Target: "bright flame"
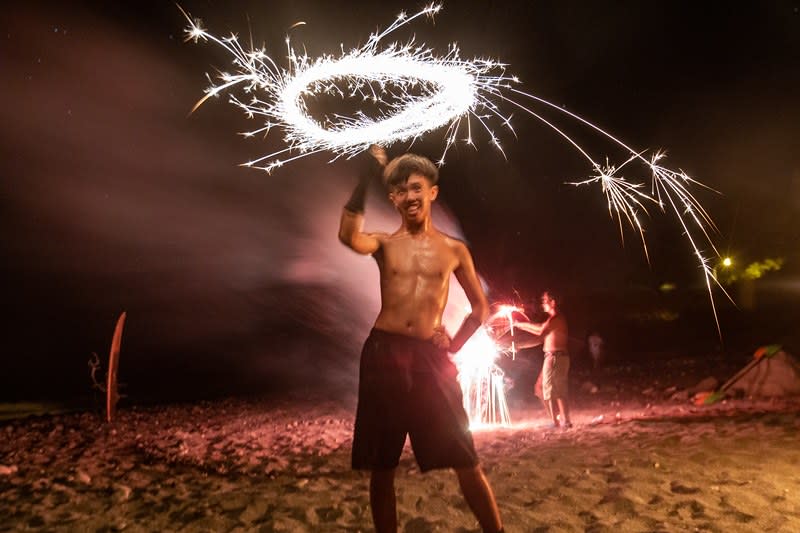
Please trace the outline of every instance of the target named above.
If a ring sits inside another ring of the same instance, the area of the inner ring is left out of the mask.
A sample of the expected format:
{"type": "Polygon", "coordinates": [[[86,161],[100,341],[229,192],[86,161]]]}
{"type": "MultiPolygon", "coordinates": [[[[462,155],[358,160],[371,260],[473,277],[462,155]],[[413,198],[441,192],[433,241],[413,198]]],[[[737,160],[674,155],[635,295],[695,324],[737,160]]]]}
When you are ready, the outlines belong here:
{"type": "Polygon", "coordinates": [[[487,321],[488,324],[496,324],[499,319],[505,319],[508,324],[508,328],[511,338],[510,352],[512,356],[512,361],[516,356],[516,346],[514,338],[514,322],[513,313],[518,312],[527,319],[522,308],[508,304],[500,304],[497,310],[487,321]]]}
{"type": "Polygon", "coordinates": [[[327,55],[316,58],[296,54],[287,37],[288,68],[279,67],[262,49],[244,50],[235,35],[221,39],[210,34],[184,12],[188,21],[187,40],[210,40],[225,48],[233,57],[235,74],[221,73],[219,84],[209,87],[195,109],[210,97],[239,84],[248,98],[247,103],[232,95],[230,101],[241,108],[249,118],[265,117],[265,126],[243,135],[267,134],[275,125],[282,129],[287,147],[244,164],[269,171],[298,158],[324,151],[334,152],[334,158],[356,155],[374,143],[388,145],[401,141],[412,141],[426,132],[446,126],[446,143],[439,164],[443,164],[445,154],[456,141],[462,126],[466,129],[465,143],[474,147],[471,119],[475,119],[488,135],[491,143],[502,152],[499,140],[488,124],[493,118],[511,131],[510,115],[501,111],[500,104],[514,106],[540,121],[565,139],[588,161],[591,169],[590,177],[572,183],[576,185],[598,184],[606,198],[610,215],[618,221],[621,237],[623,220],[639,233],[645,255],[648,255],[641,215],[648,214],[648,206],[670,211],[675,217],[701,267],[717,327],[721,336],[711,284],[720,285],[707,254],[719,255],[709,235],[716,227],[707,212],[689,190],[690,185],[702,185],[682,171],[674,171],[659,165],[665,153],[657,151],[648,157],[592,123],[560,106],[513,87],[520,80],[505,73],[505,65],[490,59],[461,60],[457,45],[451,45],[445,56],[436,56],[431,49],[411,39],[405,44],[392,43],[379,48],[384,38],[419,17],[435,15],[441,8],[440,4],[431,4],[411,17],[402,12],[386,30],[372,34],[365,45],[337,56],[327,55]],[[531,104],[542,106],[583,124],[626,154],[627,159],[620,165],[602,164],[556,125],[531,108],[531,104]],[[375,118],[360,114],[354,117],[337,116],[335,121],[322,125],[309,115],[303,96],[320,94],[362,99],[386,105],[391,111],[375,118]],[[640,165],[649,175],[649,192],[644,181],[631,182],[621,176],[622,169],[633,163],[640,165]],[[515,101],[512,97],[522,97],[527,105],[515,101]]]}
{"type": "Polygon", "coordinates": [[[464,403],[470,422],[470,428],[475,429],[498,425],[510,427],[511,421],[505,394],[504,373],[496,363],[500,353],[485,328],[481,327],[475,333],[453,358],[459,372],[458,378],[462,389],[464,403]]]}

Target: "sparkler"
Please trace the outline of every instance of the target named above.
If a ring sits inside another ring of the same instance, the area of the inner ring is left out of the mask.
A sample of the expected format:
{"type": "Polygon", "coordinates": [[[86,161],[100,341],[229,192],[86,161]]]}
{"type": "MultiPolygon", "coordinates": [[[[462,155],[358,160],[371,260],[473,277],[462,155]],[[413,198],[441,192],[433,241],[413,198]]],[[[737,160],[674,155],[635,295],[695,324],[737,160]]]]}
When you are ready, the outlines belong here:
{"type": "MultiPolygon", "coordinates": [[[[514,311],[524,316],[523,310],[513,305],[501,304],[493,315],[488,318],[485,326],[479,328],[473,336],[453,358],[459,372],[458,378],[462,391],[464,405],[472,429],[477,429],[495,426],[511,426],[511,421],[505,393],[505,374],[497,362],[504,352],[493,340],[495,325],[504,323],[496,329],[511,331],[512,341],[511,348],[512,358],[516,353],[513,339],[514,311]]],[[[446,321],[457,325],[463,317],[445,316],[446,321]]],[[[469,306],[464,310],[469,314],[469,306]]]]}
{"type": "Polygon", "coordinates": [[[495,362],[501,353],[485,328],[481,326],[453,358],[459,372],[458,378],[462,391],[464,406],[470,421],[470,429],[476,429],[500,425],[510,427],[511,421],[505,393],[505,374],[495,362]]]}
{"type": "Polygon", "coordinates": [[[522,309],[516,306],[507,304],[501,304],[495,314],[488,319],[489,324],[494,323],[499,319],[505,319],[508,324],[508,329],[511,339],[510,349],[512,356],[512,361],[516,356],[516,346],[514,336],[514,322],[513,313],[517,312],[523,315],[527,319],[522,309]]]}
{"type": "Polygon", "coordinates": [[[296,54],[287,37],[289,68],[281,68],[262,50],[245,50],[234,36],[221,39],[210,34],[184,12],[191,25],[186,31],[187,40],[209,40],[225,48],[232,56],[237,72],[220,74],[221,84],[209,87],[195,109],[210,97],[236,85],[243,85],[245,93],[253,96],[247,103],[232,95],[230,101],[244,110],[248,117],[266,117],[265,127],[243,134],[247,136],[268,132],[275,126],[282,127],[287,148],[244,164],[270,171],[294,159],[322,151],[329,151],[339,156],[352,156],[375,144],[390,145],[396,142],[414,139],[425,133],[447,125],[447,148],[455,143],[461,117],[475,114],[476,101],[481,93],[496,91],[508,78],[491,74],[503,66],[492,60],[462,61],[454,44],[443,58],[435,56],[432,50],[411,40],[403,46],[395,43],[379,49],[382,39],[420,16],[432,16],[441,9],[441,5],[431,4],[413,16],[402,14],[384,32],[372,34],[365,45],[337,57],[326,55],[316,58],[296,54]],[[390,110],[376,119],[360,114],[355,118],[338,116],[336,121],[324,126],[309,116],[304,96],[327,94],[345,96],[341,81],[346,81],[347,97],[385,104],[390,110]],[[277,156],[297,152],[298,156],[283,160],[277,156]],[[384,98],[388,95],[394,96],[393,102],[384,98]],[[254,95],[258,90],[264,97],[254,95]]]}

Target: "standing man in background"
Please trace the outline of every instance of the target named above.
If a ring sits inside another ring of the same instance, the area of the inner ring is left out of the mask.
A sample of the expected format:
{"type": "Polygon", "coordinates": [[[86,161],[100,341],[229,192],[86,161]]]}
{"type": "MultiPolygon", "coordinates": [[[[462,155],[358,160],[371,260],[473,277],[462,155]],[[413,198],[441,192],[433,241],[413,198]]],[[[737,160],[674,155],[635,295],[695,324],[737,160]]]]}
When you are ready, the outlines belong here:
{"type": "Polygon", "coordinates": [[[566,319],[558,310],[558,300],[552,290],[546,290],[541,297],[541,307],[548,317],[543,323],[518,323],[514,326],[540,337],[543,343],[544,357],[543,366],[536,383],[535,393],[542,401],[548,416],[551,420],[550,427],[568,429],[573,427],[570,416],[568,393],[568,376],[570,364],[569,354],[567,350],[568,334],[568,327],[566,319]]]}

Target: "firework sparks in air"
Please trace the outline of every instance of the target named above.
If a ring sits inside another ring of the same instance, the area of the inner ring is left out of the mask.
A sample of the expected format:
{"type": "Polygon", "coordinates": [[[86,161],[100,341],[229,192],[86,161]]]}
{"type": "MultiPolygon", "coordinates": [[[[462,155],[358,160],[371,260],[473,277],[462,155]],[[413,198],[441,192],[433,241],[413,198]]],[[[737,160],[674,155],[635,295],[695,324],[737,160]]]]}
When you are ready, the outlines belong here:
{"type": "Polygon", "coordinates": [[[485,327],[481,326],[453,358],[459,372],[458,378],[462,391],[464,406],[470,421],[470,429],[498,426],[511,426],[511,421],[505,392],[505,374],[496,363],[501,354],[485,327]]]}
{"type": "MultiPolygon", "coordinates": [[[[701,267],[718,330],[719,326],[712,290],[717,281],[710,263],[710,255],[720,256],[709,235],[716,229],[710,216],[688,189],[700,184],[682,171],[674,171],[659,164],[665,153],[635,150],[612,135],[569,110],[519,89],[519,79],[506,73],[506,65],[491,59],[461,59],[457,45],[451,45],[443,56],[435,54],[433,50],[411,39],[404,44],[384,42],[388,36],[418,18],[437,14],[442,5],[431,4],[410,17],[402,12],[387,29],[373,33],[362,47],[314,58],[296,52],[287,36],[288,64],[282,68],[262,49],[244,49],[235,35],[225,38],[215,37],[188,15],[187,40],[213,41],[231,54],[235,72],[220,74],[218,83],[212,83],[195,109],[209,98],[228,91],[230,102],[241,108],[249,118],[262,117],[265,125],[244,135],[268,134],[274,127],[281,130],[286,148],[249,161],[244,165],[270,171],[296,159],[320,152],[332,153],[334,158],[349,157],[366,149],[372,144],[390,145],[413,140],[432,130],[445,130],[445,145],[439,163],[443,163],[448,149],[459,140],[474,147],[473,130],[482,130],[494,146],[502,152],[501,144],[491,125],[495,123],[512,131],[509,109],[523,111],[560,135],[590,164],[588,176],[571,182],[575,185],[599,185],[607,201],[610,216],[618,223],[622,237],[625,222],[639,233],[645,255],[648,255],[642,219],[651,207],[674,215],[701,267]],[[541,113],[546,110],[585,126],[626,155],[622,163],[601,162],[541,113]],[[384,107],[373,118],[360,111],[352,116],[337,115],[322,122],[312,117],[304,99],[327,94],[347,99],[361,99],[384,107]],[[636,167],[645,177],[630,182],[621,171],[636,173],[636,167]],[[230,93],[235,86],[241,91],[239,96],[230,93]]],[[[496,357],[497,349],[484,331],[472,344],[496,357]]]]}
{"type": "Polygon", "coordinates": [[[454,357],[454,361],[459,371],[459,380],[471,429],[477,429],[496,426],[511,426],[511,420],[506,398],[506,383],[505,374],[497,363],[505,351],[498,346],[494,340],[498,332],[510,332],[510,351],[512,359],[517,355],[514,338],[514,312],[519,313],[527,319],[522,309],[511,304],[500,304],[497,310],[454,357]]]}
{"type": "Polygon", "coordinates": [[[488,323],[496,323],[498,319],[505,320],[507,323],[507,328],[509,332],[511,341],[510,348],[512,359],[516,359],[516,343],[514,337],[514,319],[513,315],[515,312],[520,314],[527,319],[522,309],[514,305],[506,304],[501,304],[495,314],[488,319],[488,323]]]}

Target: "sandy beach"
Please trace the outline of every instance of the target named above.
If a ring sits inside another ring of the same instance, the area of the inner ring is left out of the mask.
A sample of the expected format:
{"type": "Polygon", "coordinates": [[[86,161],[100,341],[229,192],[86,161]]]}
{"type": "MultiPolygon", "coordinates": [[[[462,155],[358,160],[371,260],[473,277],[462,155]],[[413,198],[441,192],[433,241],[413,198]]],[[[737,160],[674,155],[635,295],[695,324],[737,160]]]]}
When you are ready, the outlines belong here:
{"type": "MultiPolygon", "coordinates": [[[[366,475],[349,470],[354,398],[336,399],[319,396],[278,399],[236,399],[146,407],[122,406],[116,423],[107,425],[100,414],[89,412],[31,417],[0,422],[0,531],[371,531],[366,475]]],[[[545,431],[543,412],[533,401],[512,402],[513,427],[475,431],[475,441],[484,467],[496,494],[508,532],[604,531],[649,532],[696,531],[800,531],[800,455],[797,451],[800,403],[796,400],[743,398],[700,407],[634,374],[627,389],[617,380],[594,393],[575,391],[574,430],[545,431]]],[[[397,487],[400,528],[404,532],[480,531],[460,496],[455,477],[448,470],[420,475],[407,444],[398,472],[397,487]]]]}

